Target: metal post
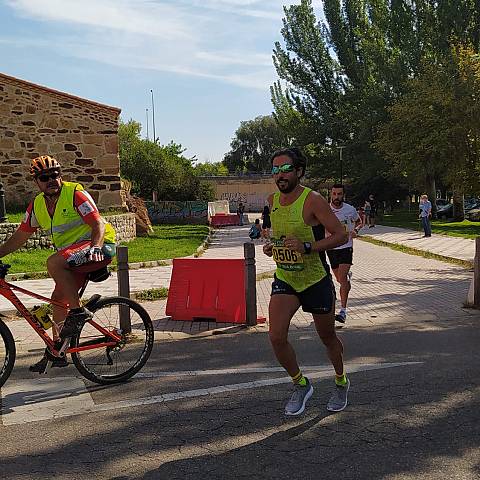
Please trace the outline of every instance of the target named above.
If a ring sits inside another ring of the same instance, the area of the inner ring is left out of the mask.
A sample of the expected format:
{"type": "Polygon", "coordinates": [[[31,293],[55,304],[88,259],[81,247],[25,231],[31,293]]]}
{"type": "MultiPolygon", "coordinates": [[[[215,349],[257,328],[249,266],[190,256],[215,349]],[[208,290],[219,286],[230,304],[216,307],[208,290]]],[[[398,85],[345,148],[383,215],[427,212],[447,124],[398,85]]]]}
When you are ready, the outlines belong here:
{"type": "Polygon", "coordinates": [[[474,306],[480,306],[480,237],[476,237],[475,242],[475,246],[474,269],[474,281],[473,285],[474,289],[473,296],[473,302],[474,306]]]}
{"type": "Polygon", "coordinates": [[[5,203],[5,192],[4,188],[3,183],[0,183],[0,223],[3,223],[7,221],[5,203]]]}
{"type": "MultiPolygon", "coordinates": [[[[123,297],[130,298],[129,274],[128,255],[128,246],[117,246],[117,269],[118,291],[118,295],[123,297]]],[[[120,320],[120,326],[123,332],[127,333],[131,332],[131,321],[129,308],[121,305],[119,310],[120,320]]]]}
{"type": "Polygon", "coordinates": [[[248,243],[244,243],[245,275],[245,287],[246,309],[246,324],[249,326],[253,326],[257,325],[257,305],[256,280],[255,245],[250,242],[248,243]]]}
{"type": "Polygon", "coordinates": [[[146,108],[146,137],[148,141],[149,139],[149,121],[148,112],[148,108],[146,108]]]}
{"type": "Polygon", "coordinates": [[[155,124],[155,113],[154,100],[154,96],[153,89],[151,89],[151,94],[152,110],[152,114],[153,132],[153,142],[156,143],[157,143],[156,133],[155,124]]]}
{"type": "Polygon", "coordinates": [[[343,157],[342,153],[345,146],[338,146],[337,149],[339,149],[340,170],[340,184],[343,184],[343,157]]]}

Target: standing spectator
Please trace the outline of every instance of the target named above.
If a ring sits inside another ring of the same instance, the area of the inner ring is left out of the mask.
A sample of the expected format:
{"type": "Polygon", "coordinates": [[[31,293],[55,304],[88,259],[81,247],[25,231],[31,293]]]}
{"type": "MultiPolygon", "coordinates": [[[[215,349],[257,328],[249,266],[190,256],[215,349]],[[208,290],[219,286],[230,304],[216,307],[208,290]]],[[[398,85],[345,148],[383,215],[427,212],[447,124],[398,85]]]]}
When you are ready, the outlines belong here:
{"type": "Polygon", "coordinates": [[[363,209],[364,209],[364,225],[370,225],[371,206],[369,199],[365,200],[365,201],[363,209]]]}
{"type": "Polygon", "coordinates": [[[431,229],[430,220],[432,208],[431,202],[428,199],[428,195],[424,194],[420,196],[420,200],[419,209],[420,209],[419,218],[421,219],[424,232],[424,237],[431,237],[431,229]]]}
{"type": "Polygon", "coordinates": [[[262,238],[266,240],[270,239],[270,233],[271,223],[270,214],[270,210],[268,205],[265,205],[263,209],[262,216],[262,238]]]}
{"type": "Polygon", "coordinates": [[[365,224],[365,210],[364,206],[359,206],[361,207],[358,207],[357,211],[362,223],[360,228],[362,228],[365,224]]]}
{"type": "Polygon", "coordinates": [[[369,220],[369,228],[374,228],[375,226],[375,218],[377,214],[377,203],[375,199],[373,194],[369,194],[369,201],[371,209],[370,211],[369,220]]]}
{"type": "Polygon", "coordinates": [[[242,202],[241,201],[238,205],[237,210],[237,214],[239,217],[239,225],[242,226],[244,225],[244,214],[245,208],[242,202]]]}

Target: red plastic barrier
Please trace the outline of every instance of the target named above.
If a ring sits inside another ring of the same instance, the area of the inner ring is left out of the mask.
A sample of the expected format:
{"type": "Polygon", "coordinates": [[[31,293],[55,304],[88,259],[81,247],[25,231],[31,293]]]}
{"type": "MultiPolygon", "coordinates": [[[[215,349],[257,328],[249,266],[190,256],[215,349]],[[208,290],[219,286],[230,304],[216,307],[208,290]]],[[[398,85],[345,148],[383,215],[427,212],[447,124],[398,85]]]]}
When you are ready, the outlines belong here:
{"type": "Polygon", "coordinates": [[[210,218],[210,222],[212,226],[216,227],[225,226],[230,226],[239,225],[239,216],[236,214],[216,214],[210,218]]]}
{"type": "Polygon", "coordinates": [[[245,263],[243,259],[173,259],[173,269],[165,313],[174,320],[191,321],[197,319],[213,319],[218,322],[246,324],[245,285],[245,263]]]}

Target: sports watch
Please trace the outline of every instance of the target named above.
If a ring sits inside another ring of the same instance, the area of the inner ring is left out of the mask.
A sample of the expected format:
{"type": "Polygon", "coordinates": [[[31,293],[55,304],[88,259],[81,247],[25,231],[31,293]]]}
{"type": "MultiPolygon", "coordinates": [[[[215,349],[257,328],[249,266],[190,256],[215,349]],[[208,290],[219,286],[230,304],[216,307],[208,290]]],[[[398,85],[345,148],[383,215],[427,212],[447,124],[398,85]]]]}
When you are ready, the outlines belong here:
{"type": "Polygon", "coordinates": [[[305,254],[310,254],[312,251],[312,244],[309,242],[304,242],[303,244],[305,252],[305,254]]]}

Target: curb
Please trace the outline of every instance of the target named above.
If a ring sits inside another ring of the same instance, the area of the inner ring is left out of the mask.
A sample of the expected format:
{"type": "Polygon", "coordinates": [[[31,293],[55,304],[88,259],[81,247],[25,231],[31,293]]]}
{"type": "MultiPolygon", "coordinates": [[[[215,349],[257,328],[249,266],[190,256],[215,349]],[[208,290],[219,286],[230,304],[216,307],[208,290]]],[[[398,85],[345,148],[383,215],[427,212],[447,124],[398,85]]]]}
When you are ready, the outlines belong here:
{"type": "Polygon", "coordinates": [[[209,233],[200,246],[196,249],[196,253],[193,254],[193,257],[197,258],[199,257],[208,249],[211,242],[215,234],[215,230],[211,227],[208,228],[210,229],[209,233]]]}

